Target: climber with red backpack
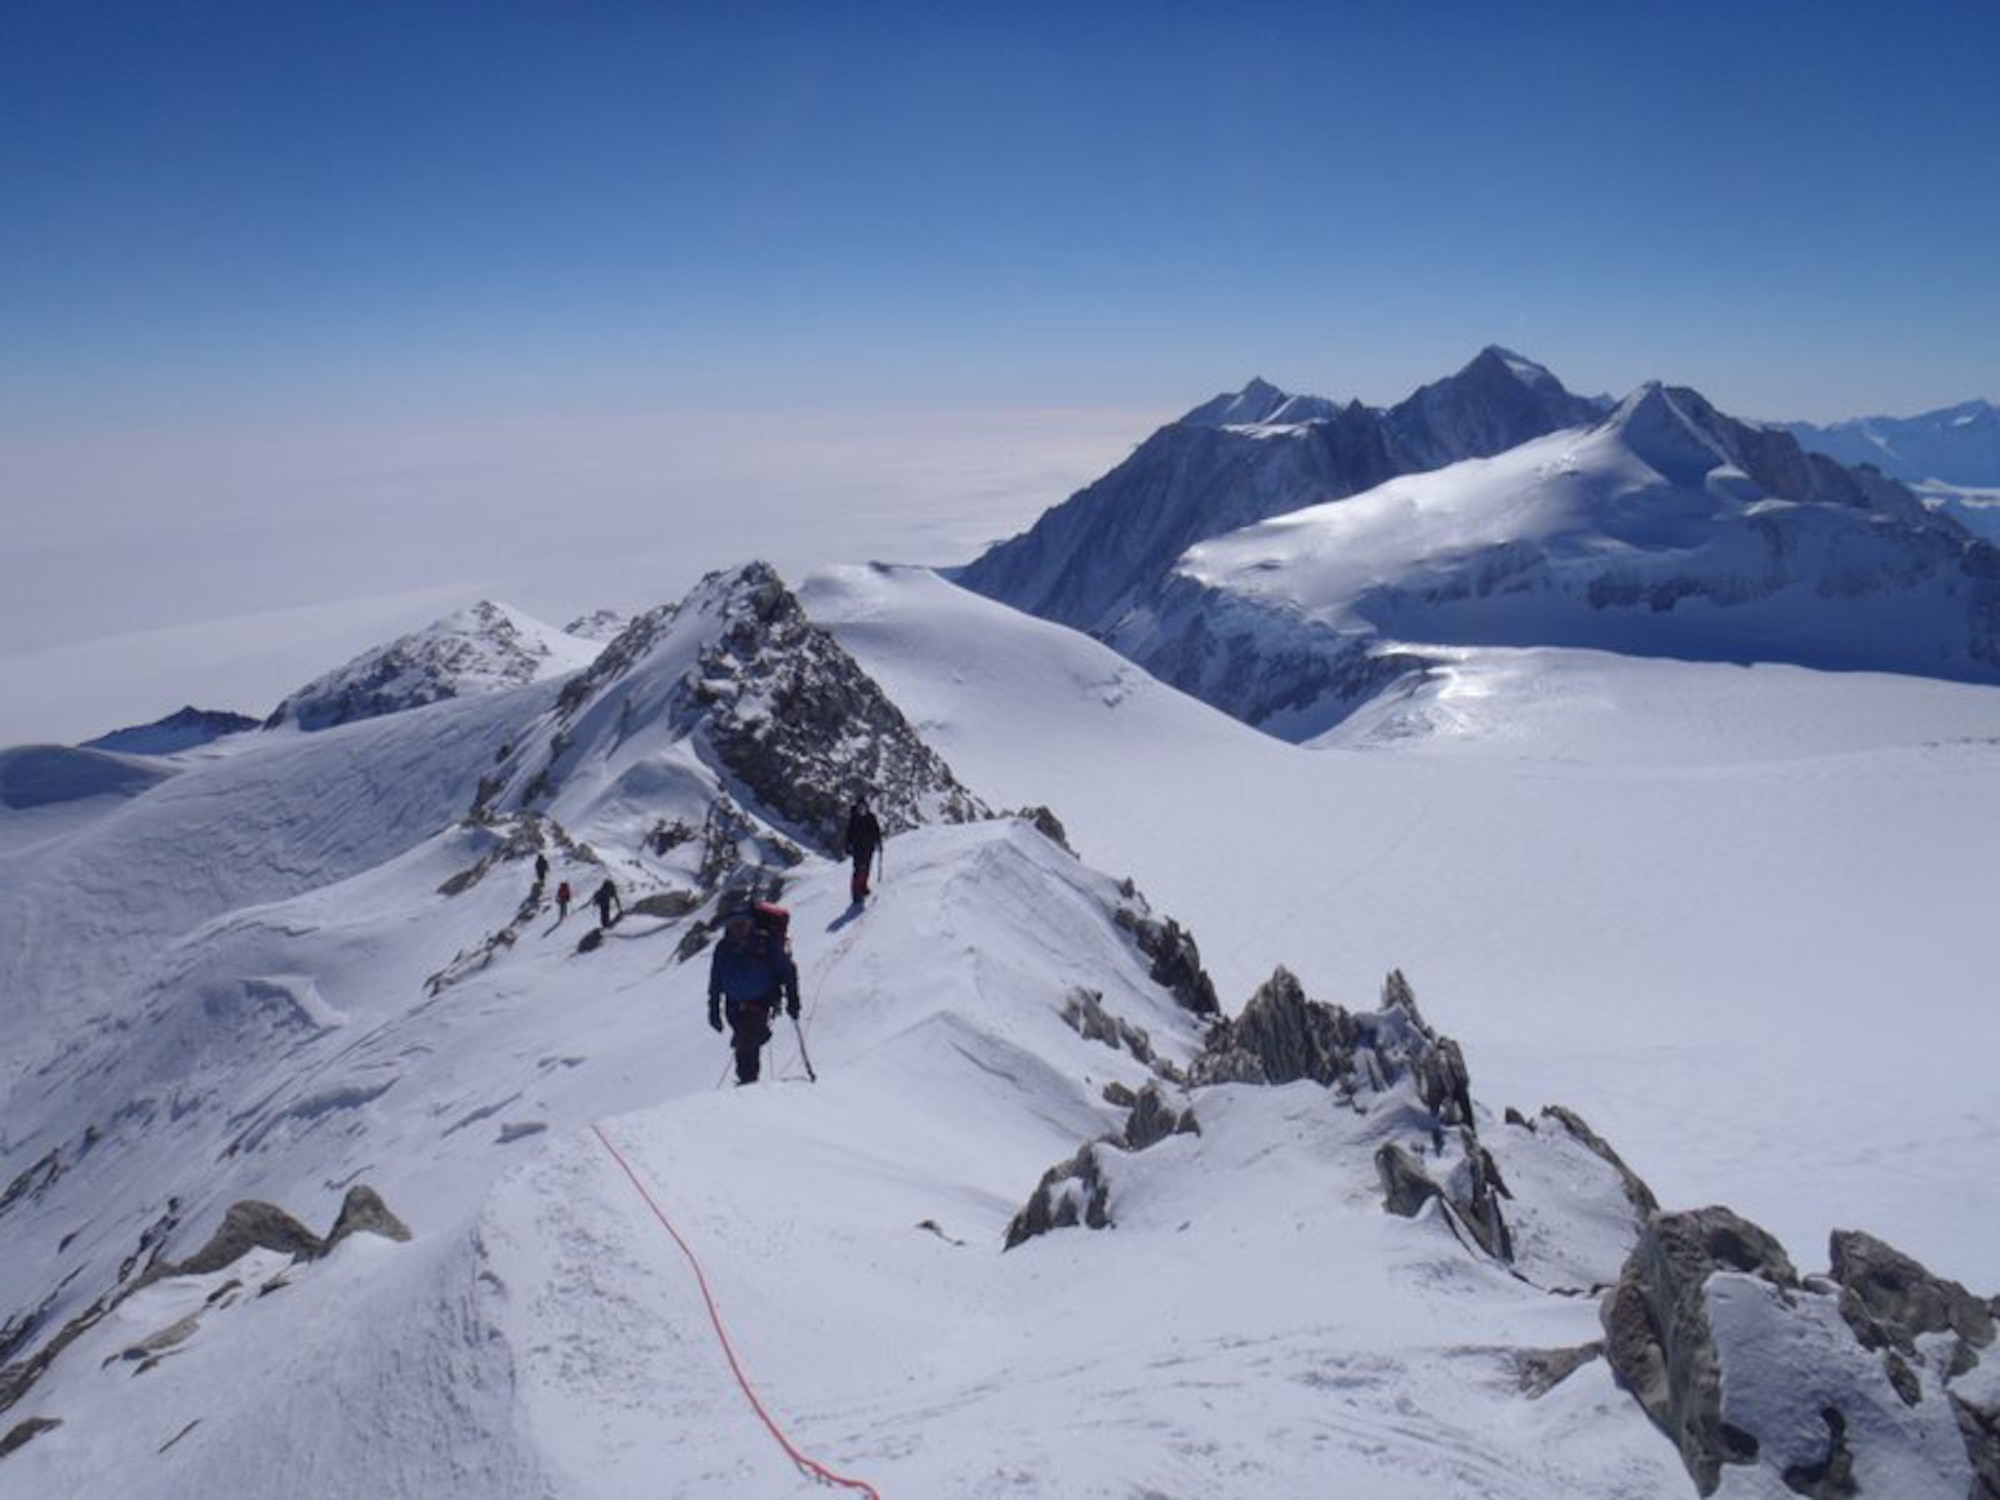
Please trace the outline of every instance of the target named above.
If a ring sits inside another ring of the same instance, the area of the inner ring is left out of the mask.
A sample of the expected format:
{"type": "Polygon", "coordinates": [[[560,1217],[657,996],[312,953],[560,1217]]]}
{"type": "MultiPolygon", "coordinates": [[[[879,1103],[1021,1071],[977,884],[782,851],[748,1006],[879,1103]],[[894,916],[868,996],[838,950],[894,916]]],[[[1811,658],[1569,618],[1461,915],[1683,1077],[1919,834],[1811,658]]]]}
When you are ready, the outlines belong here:
{"type": "Polygon", "coordinates": [[[747,903],[731,908],[712,956],[708,990],[708,1017],[711,1028],[722,1032],[726,1013],[739,1085],[755,1082],[759,1076],[761,1050],[771,1039],[773,1022],[781,1002],[796,1023],[800,1013],[798,974],[786,944],[786,914],[783,909],[763,903],[747,903]]]}

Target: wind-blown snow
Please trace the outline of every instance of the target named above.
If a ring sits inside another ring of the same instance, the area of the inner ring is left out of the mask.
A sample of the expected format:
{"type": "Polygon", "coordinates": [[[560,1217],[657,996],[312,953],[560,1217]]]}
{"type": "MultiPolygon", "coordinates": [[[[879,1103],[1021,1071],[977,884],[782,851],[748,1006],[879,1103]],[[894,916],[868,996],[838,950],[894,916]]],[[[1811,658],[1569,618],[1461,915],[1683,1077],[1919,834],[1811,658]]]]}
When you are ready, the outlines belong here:
{"type": "Polygon", "coordinates": [[[1670,1203],[1727,1202],[1777,1233],[1810,1265],[1834,1226],[1874,1227],[1945,1273],[1980,1287],[2000,1279],[1989,1226],[2000,1221],[2000,1192],[1974,1163],[2000,1138],[1992,1059],[2000,1042],[1984,940],[1988,852],[2000,844],[2000,690],[1904,678],[1642,660],[1571,651],[1464,650],[1420,693],[1376,706],[1313,751],[1279,743],[1166,689],[1105,648],[912,571],[847,569],[815,578],[805,598],[965,774],[999,800],[1049,802],[1086,858],[1137,880],[1194,930],[1229,1009],[1282,958],[1316,994],[1356,996],[1394,965],[1409,973],[1434,1020],[1464,1041],[1485,1097],[1529,1109],[1552,1100],[1579,1108],[1670,1203]]]}

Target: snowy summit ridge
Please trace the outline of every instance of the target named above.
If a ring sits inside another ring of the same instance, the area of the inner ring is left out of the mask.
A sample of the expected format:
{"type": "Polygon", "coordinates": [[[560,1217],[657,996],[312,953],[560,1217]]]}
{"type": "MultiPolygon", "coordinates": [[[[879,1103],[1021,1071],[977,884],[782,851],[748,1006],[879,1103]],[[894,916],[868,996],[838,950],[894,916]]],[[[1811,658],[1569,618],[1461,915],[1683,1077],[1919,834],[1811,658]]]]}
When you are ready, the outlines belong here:
{"type": "MultiPolygon", "coordinates": [[[[1105,646],[909,568],[852,567],[802,597],[765,563],[710,574],[683,598],[625,622],[566,669],[499,646],[531,625],[492,606],[355,666],[286,722],[343,722],[339,732],[247,735],[228,749],[165,764],[95,751],[15,757],[0,799],[0,1483],[9,1493],[191,1500],[221,1493],[597,1500],[671,1492],[684,1500],[797,1494],[813,1473],[863,1493],[968,1500],[1017,1495],[2000,1497],[2000,1307],[1871,1235],[1842,1227],[1853,1194],[1822,1190],[1823,1274],[1733,1209],[1713,1204],[1692,1148],[1624,1158],[1575,1108],[1504,1109],[1488,1088],[1536,1086],[1567,1057],[1598,1107],[1623,1110],[1616,1133],[1660,1108],[1675,1139],[1745,1140],[1788,1182],[1907,1191],[1889,1216],[1973,1227],[1930,1244],[1984,1269],[1977,1107],[1990,1080],[1989,1009],[1940,1003],[1961,976],[1934,951],[1968,939],[2000,716],[1989,689],[1520,650],[1511,686],[1551,716],[1605,693],[1618,753],[1569,764],[1577,742],[1551,730],[1532,757],[1304,751],[1197,704],[1105,646]],[[755,1087],[730,1088],[726,1044],[709,1029],[709,960],[721,917],[740,894],[789,908],[800,1004],[765,1045],[755,1087]],[[995,816],[1002,795],[1053,801],[1178,910],[1195,906],[1211,954],[1042,808],[995,816]],[[850,893],[842,836],[852,798],[866,795],[892,836],[865,902],[850,893]],[[1864,1035],[1860,1087],[1819,1073],[1829,1033],[1864,1035]],[[1422,1010],[1398,962],[1458,966],[1422,1010]],[[1802,944],[1831,953],[1819,984],[1787,971],[1802,944]],[[1717,758],[1674,763],[1663,724],[1717,758]]],[[[1353,698],[1327,672],[1420,697],[1474,639],[1683,640],[1691,621],[1834,651],[1964,643],[1966,676],[2000,570],[1900,488],[1657,385],[1495,454],[1415,472],[1181,545],[1147,581],[1115,579],[1118,631],[1155,631],[1201,686],[1268,694],[1265,724],[1304,736],[1353,698]]],[[[1151,459],[1063,525],[1163,530],[1100,556],[1152,568],[1169,532],[1215,520],[1196,491],[1275,501],[1357,459],[1498,441],[1578,400],[1527,360],[1495,348],[1392,413],[1306,402],[1260,383],[1158,436],[1151,459]]]]}
{"type": "Polygon", "coordinates": [[[1100,635],[1163,584],[1181,553],[1196,543],[1281,513],[1354,494],[1399,475],[1504,450],[1530,438],[1597,418],[1600,407],[1565,390],[1546,369],[1491,346],[1452,376],[1424,387],[1388,410],[1290,395],[1259,379],[1234,394],[1220,395],[1155,433],[1114,470],[1044,515],[1028,532],[997,545],[954,575],[964,586],[1032,613],[1100,635]]]}

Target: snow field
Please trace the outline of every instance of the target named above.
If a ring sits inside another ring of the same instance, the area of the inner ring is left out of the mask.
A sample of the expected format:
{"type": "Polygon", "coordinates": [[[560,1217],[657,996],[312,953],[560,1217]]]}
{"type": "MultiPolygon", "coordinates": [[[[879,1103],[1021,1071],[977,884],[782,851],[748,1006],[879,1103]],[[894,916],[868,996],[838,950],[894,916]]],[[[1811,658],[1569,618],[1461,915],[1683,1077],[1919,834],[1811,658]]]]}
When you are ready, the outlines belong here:
{"type": "Polygon", "coordinates": [[[1802,1268],[1822,1267],[1832,1227],[1868,1228],[1970,1287],[2000,1286],[1991,1223],[2000,1222],[2000,1187],[1974,1166],[2000,1137],[1992,1059],[2000,1050],[1984,937],[1992,884],[1986,851],[2000,845],[2000,691],[1892,676],[1628,659],[1569,651],[1461,651],[1444,681],[1310,750],[1282,744],[1173,693],[1088,639],[967,594],[922,571],[848,568],[814,577],[801,595],[971,783],[998,803],[1047,802],[1089,862],[1136,878],[1159,909],[1191,927],[1228,1010],[1283,961],[1317,998],[1366,1005],[1388,968],[1405,969],[1430,1020],[1465,1044],[1475,1095],[1496,1107],[1563,1103],[1581,1112],[1672,1207],[1725,1201],[1780,1236],[1802,1268]]]}

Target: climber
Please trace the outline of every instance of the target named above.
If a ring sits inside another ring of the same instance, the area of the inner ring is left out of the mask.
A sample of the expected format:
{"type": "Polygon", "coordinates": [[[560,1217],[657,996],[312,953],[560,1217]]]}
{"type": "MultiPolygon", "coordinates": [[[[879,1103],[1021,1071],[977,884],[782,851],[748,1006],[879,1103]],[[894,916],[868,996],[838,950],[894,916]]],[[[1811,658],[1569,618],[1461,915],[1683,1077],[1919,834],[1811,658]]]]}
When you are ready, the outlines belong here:
{"type": "Polygon", "coordinates": [[[862,797],[853,802],[845,838],[846,850],[853,863],[850,892],[852,902],[858,907],[870,893],[870,865],[876,858],[884,841],[880,824],[862,797]]]}
{"type": "Polygon", "coordinates": [[[556,893],[559,915],[559,921],[566,919],[570,903],[572,899],[572,890],[570,885],[566,880],[559,883],[556,893]]]}
{"type": "Polygon", "coordinates": [[[794,1022],[800,1015],[798,974],[781,936],[756,920],[753,908],[746,906],[732,910],[712,957],[708,991],[708,1018],[711,1029],[721,1032],[727,1015],[738,1085],[754,1082],[759,1077],[761,1049],[771,1039],[771,1027],[781,1000],[794,1022]]]}
{"type": "Polygon", "coordinates": [[[535,872],[534,884],[537,891],[543,886],[549,873],[550,865],[545,853],[538,852],[535,858],[534,868],[535,872]]]}
{"type": "Polygon", "coordinates": [[[611,911],[615,905],[622,917],[622,902],[613,881],[607,876],[591,898],[598,908],[600,928],[609,928],[615,921],[611,911]]]}

